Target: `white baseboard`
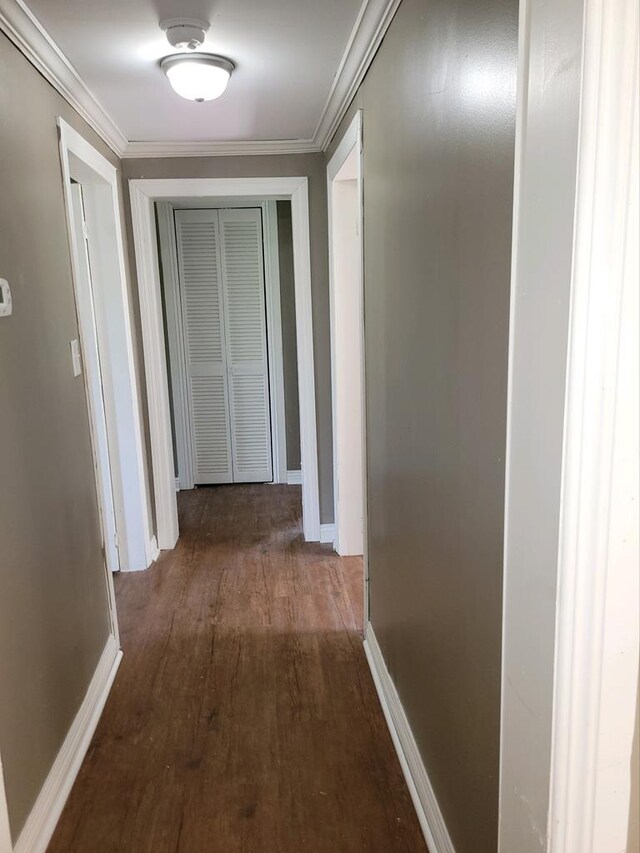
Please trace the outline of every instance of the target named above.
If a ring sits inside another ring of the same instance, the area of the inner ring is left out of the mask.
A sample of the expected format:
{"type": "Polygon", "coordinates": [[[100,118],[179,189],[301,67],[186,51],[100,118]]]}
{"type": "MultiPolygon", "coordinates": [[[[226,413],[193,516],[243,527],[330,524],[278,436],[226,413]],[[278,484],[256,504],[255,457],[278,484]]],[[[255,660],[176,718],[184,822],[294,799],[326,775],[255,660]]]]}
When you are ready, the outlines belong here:
{"type": "Polygon", "coordinates": [[[14,848],[14,853],[45,853],[96,728],[116,674],[122,655],[115,637],[111,635],[106,644],[84,699],[64,741],[14,848]]]}
{"type": "Polygon", "coordinates": [[[320,524],[320,543],[333,543],[335,539],[335,524],[331,523],[332,524],[320,524]]]}
{"type": "Polygon", "coordinates": [[[159,557],[160,551],[158,545],[156,536],[154,535],[149,542],[147,546],[147,568],[159,557]]]}
{"type": "Polygon", "coordinates": [[[366,629],[364,648],[381,704],[392,738],[418,817],[430,853],[455,853],[453,845],[410,726],[396,690],[388,671],[370,621],[366,629]]]}
{"type": "Polygon", "coordinates": [[[302,470],[287,470],[287,485],[302,485],[302,470]]]}
{"type": "Polygon", "coordinates": [[[0,763],[0,853],[11,853],[12,847],[9,823],[8,811],[5,792],[3,771],[1,760],[0,763]]]}
{"type": "Polygon", "coordinates": [[[175,479],[175,488],[176,492],[179,492],[180,490],[180,480],[177,476],[175,479]]]}

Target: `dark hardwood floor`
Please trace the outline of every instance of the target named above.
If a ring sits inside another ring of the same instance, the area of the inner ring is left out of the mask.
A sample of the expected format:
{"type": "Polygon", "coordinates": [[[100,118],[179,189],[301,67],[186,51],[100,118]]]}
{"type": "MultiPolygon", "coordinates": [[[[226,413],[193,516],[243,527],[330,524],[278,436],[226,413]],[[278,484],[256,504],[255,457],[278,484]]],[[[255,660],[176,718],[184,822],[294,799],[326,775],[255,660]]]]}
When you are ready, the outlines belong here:
{"type": "Polygon", "coordinates": [[[349,853],[357,851],[422,853],[426,848],[375,691],[362,647],[362,561],[358,558],[338,558],[329,547],[304,543],[301,535],[300,488],[283,486],[225,486],[180,493],[180,540],[174,552],[165,553],[148,572],[117,576],[116,589],[124,657],[103,715],[49,848],[49,853],[205,853],[349,853]]]}

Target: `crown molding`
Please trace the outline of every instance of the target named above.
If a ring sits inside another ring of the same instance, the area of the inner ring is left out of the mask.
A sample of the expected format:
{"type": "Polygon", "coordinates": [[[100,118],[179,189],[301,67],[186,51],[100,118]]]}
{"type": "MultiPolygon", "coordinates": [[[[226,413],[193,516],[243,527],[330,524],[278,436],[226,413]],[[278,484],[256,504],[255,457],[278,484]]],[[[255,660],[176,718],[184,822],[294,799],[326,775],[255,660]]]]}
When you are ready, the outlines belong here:
{"type": "Polygon", "coordinates": [[[370,65],[392,20],[401,0],[364,0],[360,9],[312,139],[305,140],[193,141],[162,142],[146,141],[128,141],[56,44],[22,0],[0,0],[0,28],[54,88],[58,91],[120,158],[192,157],[291,154],[317,153],[327,149],[370,65]]]}
{"type": "Polygon", "coordinates": [[[134,141],[127,144],[121,156],[126,158],[210,157],[215,156],[232,156],[319,153],[322,149],[312,140],[245,140],[228,142],[208,141],[134,141]]]}
{"type": "Polygon", "coordinates": [[[118,156],[122,156],[127,144],[125,137],[86,85],[78,73],[22,0],[0,0],[0,28],[44,77],[70,104],[118,156]]]}
{"type": "Polygon", "coordinates": [[[361,7],[333,82],[314,135],[314,140],[321,150],[326,150],[360,85],[393,19],[401,0],[364,0],[361,7]]]}

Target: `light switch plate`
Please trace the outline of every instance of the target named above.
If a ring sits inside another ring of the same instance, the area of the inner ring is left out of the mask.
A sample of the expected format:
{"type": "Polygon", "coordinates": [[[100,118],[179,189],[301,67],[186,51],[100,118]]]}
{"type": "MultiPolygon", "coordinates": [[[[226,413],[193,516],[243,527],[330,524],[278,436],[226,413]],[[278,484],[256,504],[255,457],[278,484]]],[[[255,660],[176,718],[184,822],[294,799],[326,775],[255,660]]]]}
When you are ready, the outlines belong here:
{"type": "Polygon", "coordinates": [[[82,364],[79,343],[77,339],[73,339],[70,343],[72,362],[73,375],[76,377],[80,376],[82,372],[82,364]]]}
{"type": "Polygon", "coordinates": [[[0,317],[10,316],[12,313],[12,302],[11,291],[8,282],[4,279],[0,279],[0,317]]]}

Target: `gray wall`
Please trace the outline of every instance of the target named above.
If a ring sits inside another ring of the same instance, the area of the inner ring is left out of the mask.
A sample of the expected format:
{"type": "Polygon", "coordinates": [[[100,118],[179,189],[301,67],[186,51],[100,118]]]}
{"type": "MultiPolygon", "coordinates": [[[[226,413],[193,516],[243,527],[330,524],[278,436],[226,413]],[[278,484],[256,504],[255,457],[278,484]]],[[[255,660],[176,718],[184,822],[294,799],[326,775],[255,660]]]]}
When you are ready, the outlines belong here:
{"type": "Polygon", "coordinates": [[[2,588],[0,599],[0,740],[12,834],[15,841],[53,762],[88,687],[109,632],[108,608],[87,410],[83,380],[72,376],[69,341],[78,338],[55,117],[62,116],[115,164],[118,160],[2,34],[0,34],[0,263],[0,276],[9,280],[13,295],[13,316],[0,319],[0,443],[3,469],[0,478],[0,541],[2,545],[2,588]]]}
{"type": "MultiPolygon", "coordinates": [[[[323,154],[287,155],[138,159],[123,160],[122,166],[125,183],[132,178],[198,178],[307,176],[309,183],[309,195],[313,329],[314,343],[318,453],[321,523],[333,522],[333,473],[330,351],[326,187],[326,163],[323,154]]],[[[133,274],[133,301],[139,342],[141,337],[137,291],[137,283],[133,274]]],[[[131,235],[128,188],[124,187],[128,234],[131,235]]],[[[131,270],[135,271],[131,236],[129,236],[131,270]]]]}
{"type": "Polygon", "coordinates": [[[278,239],[280,274],[283,360],[287,463],[287,469],[292,471],[300,469],[301,461],[297,361],[295,311],[291,206],[290,202],[277,202],[278,239]]]}
{"type": "Polygon", "coordinates": [[[495,853],[497,846],[505,445],[517,29],[517,0],[403,0],[342,128],[358,106],[363,108],[364,174],[365,328],[369,559],[371,621],[417,741],[457,853],[495,853]]]}
{"type": "Polygon", "coordinates": [[[505,559],[505,649],[503,683],[503,752],[500,842],[502,852],[537,853],[547,833],[553,700],[558,549],[570,287],[571,281],[583,23],[583,0],[533,0],[529,5],[529,49],[522,84],[526,84],[518,186],[519,214],[515,235],[515,283],[512,311],[512,360],[506,552],[505,559]]]}

